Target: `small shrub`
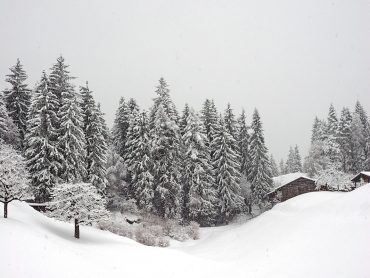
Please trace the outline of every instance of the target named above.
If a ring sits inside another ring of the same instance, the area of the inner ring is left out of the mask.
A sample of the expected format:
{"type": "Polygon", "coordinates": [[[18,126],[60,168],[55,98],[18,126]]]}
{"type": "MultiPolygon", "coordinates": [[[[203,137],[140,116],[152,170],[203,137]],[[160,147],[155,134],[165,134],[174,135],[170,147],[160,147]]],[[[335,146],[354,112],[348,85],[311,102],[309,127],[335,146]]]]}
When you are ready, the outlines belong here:
{"type": "Polygon", "coordinates": [[[170,244],[168,239],[164,237],[159,237],[157,240],[157,246],[162,247],[168,247],[170,244]]]}
{"type": "Polygon", "coordinates": [[[200,238],[199,229],[200,225],[196,222],[195,221],[191,221],[187,227],[186,225],[186,232],[189,238],[196,240],[200,238]]]}
{"type": "Polygon", "coordinates": [[[180,225],[174,220],[163,220],[162,224],[163,226],[163,230],[165,235],[170,237],[172,238],[177,232],[177,230],[180,225]]]}
{"type": "Polygon", "coordinates": [[[152,234],[146,230],[141,227],[140,227],[136,229],[135,235],[136,241],[145,245],[150,246],[156,246],[156,237],[152,234]]]}

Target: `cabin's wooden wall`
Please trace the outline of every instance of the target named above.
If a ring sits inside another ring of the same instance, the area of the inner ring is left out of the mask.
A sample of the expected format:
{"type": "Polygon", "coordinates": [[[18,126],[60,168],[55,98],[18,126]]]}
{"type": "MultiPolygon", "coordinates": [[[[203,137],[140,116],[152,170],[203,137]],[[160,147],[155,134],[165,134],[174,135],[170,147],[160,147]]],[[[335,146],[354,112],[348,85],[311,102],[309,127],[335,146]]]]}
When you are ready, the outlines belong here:
{"type": "Polygon", "coordinates": [[[276,195],[274,196],[279,196],[279,200],[282,201],[292,198],[298,195],[306,193],[315,191],[316,186],[314,181],[309,180],[304,178],[300,178],[276,190],[276,195]]]}

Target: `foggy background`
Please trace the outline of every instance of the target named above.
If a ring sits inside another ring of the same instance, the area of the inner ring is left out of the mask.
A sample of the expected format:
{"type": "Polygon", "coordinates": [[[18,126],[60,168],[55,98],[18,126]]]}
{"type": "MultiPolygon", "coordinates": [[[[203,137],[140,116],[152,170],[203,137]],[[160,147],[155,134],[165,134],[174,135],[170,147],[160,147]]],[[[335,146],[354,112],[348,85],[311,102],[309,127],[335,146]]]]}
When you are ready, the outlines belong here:
{"type": "Polygon", "coordinates": [[[120,97],[135,98],[140,106],[146,109],[150,107],[158,80],[162,75],[169,83],[173,100],[180,112],[186,102],[198,110],[206,98],[213,98],[219,110],[223,112],[228,101],[237,115],[245,108],[249,123],[255,106],[261,113],[267,145],[277,161],[287,156],[289,146],[298,144],[303,158],[307,154],[314,116],[326,117],[331,102],[335,105],[338,115],[343,105],[352,108],[358,99],[370,113],[370,1],[287,0],[237,1],[192,0],[128,1],[92,1],[0,0],[0,91],[8,87],[4,78],[19,57],[29,77],[28,83],[32,89],[41,75],[42,70],[48,70],[61,53],[64,57],[72,75],[78,77],[73,84],[82,86],[87,79],[96,99],[100,102],[108,123],[111,128],[120,97]]]}

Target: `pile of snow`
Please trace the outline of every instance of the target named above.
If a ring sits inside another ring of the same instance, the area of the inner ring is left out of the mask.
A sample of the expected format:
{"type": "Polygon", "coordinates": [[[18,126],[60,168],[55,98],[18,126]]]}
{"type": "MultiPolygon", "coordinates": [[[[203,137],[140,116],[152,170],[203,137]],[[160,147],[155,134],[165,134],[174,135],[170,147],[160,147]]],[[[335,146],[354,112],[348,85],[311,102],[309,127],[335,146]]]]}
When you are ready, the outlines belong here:
{"type": "Polygon", "coordinates": [[[274,189],[276,189],[289,183],[297,179],[302,177],[315,181],[307,176],[307,174],[305,173],[295,172],[297,173],[291,173],[275,177],[273,177],[273,183],[274,189]]]}
{"type": "Polygon", "coordinates": [[[236,224],[214,228],[201,229],[201,240],[182,243],[173,242],[171,248],[157,248],[143,246],[131,240],[89,227],[81,227],[81,240],[74,239],[72,225],[50,219],[33,210],[24,203],[16,202],[9,207],[9,219],[0,219],[0,244],[2,251],[0,257],[0,265],[1,277],[156,277],[298,277],[302,278],[307,277],[337,277],[369,277],[370,269],[369,259],[370,253],[370,183],[351,192],[316,192],[304,194],[277,205],[271,210],[244,224],[236,224]]]}

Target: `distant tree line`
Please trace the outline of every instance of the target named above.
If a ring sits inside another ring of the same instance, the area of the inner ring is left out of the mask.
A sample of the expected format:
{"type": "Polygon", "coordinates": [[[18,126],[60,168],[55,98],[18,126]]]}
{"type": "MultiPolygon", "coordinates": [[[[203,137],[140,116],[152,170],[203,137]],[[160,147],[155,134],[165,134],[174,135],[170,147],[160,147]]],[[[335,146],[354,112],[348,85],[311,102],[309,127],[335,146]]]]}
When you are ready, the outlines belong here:
{"type": "Polygon", "coordinates": [[[333,105],[330,106],[328,116],[326,120],[315,118],[312,130],[311,145],[308,155],[305,160],[304,167],[305,171],[312,176],[318,176],[320,172],[327,170],[334,170],[346,173],[354,174],[360,171],[370,170],[370,129],[369,120],[365,110],[358,100],[352,112],[345,106],[341,111],[339,119],[333,105]]]}

